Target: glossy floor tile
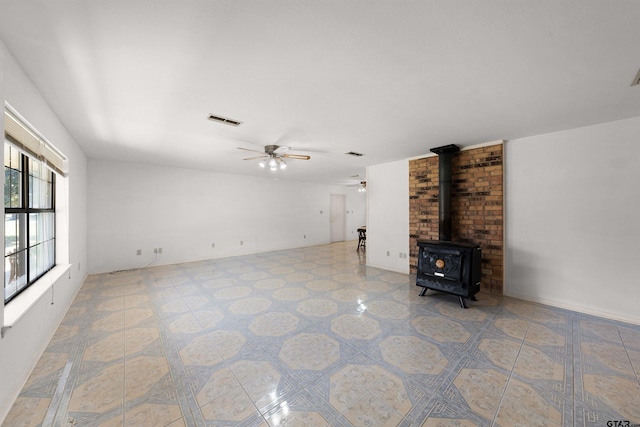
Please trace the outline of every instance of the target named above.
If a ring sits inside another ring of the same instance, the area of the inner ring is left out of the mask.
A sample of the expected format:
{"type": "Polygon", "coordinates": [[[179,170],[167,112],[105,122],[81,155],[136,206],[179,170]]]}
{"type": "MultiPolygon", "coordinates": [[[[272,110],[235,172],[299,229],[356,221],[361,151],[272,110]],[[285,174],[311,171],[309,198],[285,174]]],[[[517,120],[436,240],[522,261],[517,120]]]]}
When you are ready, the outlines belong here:
{"type": "Polygon", "coordinates": [[[431,426],[606,426],[608,421],[623,420],[640,424],[640,327],[482,292],[464,311],[455,297],[430,291],[422,298],[413,277],[365,266],[363,252],[356,252],[356,241],[321,246],[89,276],[33,372],[3,426],[431,426]]]}

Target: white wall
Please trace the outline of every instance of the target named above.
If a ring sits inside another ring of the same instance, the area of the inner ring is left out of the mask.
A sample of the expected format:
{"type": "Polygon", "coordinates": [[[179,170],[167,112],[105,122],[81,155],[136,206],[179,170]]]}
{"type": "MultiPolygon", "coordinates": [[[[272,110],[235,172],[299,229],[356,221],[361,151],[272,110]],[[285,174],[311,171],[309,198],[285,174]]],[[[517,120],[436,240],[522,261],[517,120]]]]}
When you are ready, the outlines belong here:
{"type": "Polygon", "coordinates": [[[367,265],[403,273],[409,273],[409,205],[408,160],[403,160],[369,167],[367,169],[367,265]]]}
{"type": "Polygon", "coordinates": [[[89,270],[93,273],[105,272],[147,266],[154,258],[153,248],[163,248],[154,265],[192,261],[329,243],[329,209],[331,193],[346,195],[345,206],[351,213],[347,214],[347,235],[351,238],[350,229],[364,220],[364,202],[357,192],[341,187],[274,179],[270,172],[263,178],[217,173],[197,170],[91,159],[89,165],[89,270]],[[137,249],[142,250],[142,255],[137,255],[137,249]]]}
{"type": "MultiPolygon", "coordinates": [[[[64,223],[59,232],[67,226],[69,239],[63,252],[57,254],[57,258],[63,262],[72,264],[70,272],[55,282],[55,295],[53,306],[51,290],[35,301],[29,310],[25,312],[0,341],[0,422],[5,417],[35,364],[46,347],[87,275],[87,219],[86,200],[87,163],[85,155],[60,123],[31,81],[5,46],[0,42],[0,66],[1,82],[0,97],[2,104],[6,101],[14,108],[69,159],[68,181],[61,180],[68,194],[68,206],[59,205],[59,219],[64,223]]],[[[2,324],[6,324],[8,306],[0,310],[2,324]]],[[[21,294],[8,304],[15,304],[23,295],[21,294]]],[[[4,304],[0,300],[0,308],[4,304]]]]}
{"type": "Polygon", "coordinates": [[[631,119],[509,141],[505,146],[506,256],[505,294],[512,296],[640,324],[639,293],[640,259],[640,121],[639,117],[631,119]]]}

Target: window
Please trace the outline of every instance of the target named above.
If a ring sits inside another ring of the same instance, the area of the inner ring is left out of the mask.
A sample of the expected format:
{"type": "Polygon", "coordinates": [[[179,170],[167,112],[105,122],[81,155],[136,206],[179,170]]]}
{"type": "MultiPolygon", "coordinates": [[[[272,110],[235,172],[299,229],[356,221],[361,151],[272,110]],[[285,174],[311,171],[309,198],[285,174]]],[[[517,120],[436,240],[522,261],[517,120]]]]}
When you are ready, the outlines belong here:
{"type": "MultiPolygon", "coordinates": [[[[4,301],[7,303],[25,289],[36,281],[55,266],[55,196],[56,174],[42,161],[25,149],[23,144],[6,128],[4,151],[5,171],[4,199],[5,209],[5,262],[4,301]]],[[[5,123],[8,116],[5,111],[5,123]]]]}

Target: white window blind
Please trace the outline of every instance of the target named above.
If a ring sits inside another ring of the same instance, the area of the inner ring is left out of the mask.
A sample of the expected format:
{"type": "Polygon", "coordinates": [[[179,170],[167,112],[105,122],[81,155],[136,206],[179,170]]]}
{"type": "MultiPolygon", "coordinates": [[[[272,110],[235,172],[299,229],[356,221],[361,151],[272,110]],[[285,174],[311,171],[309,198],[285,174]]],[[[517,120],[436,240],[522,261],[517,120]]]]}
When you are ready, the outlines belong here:
{"type": "Polygon", "coordinates": [[[40,160],[53,170],[62,175],[66,175],[65,164],[65,158],[50,144],[43,138],[38,135],[33,131],[18,117],[10,111],[5,108],[4,120],[5,130],[5,134],[8,140],[31,155],[40,160]]]}

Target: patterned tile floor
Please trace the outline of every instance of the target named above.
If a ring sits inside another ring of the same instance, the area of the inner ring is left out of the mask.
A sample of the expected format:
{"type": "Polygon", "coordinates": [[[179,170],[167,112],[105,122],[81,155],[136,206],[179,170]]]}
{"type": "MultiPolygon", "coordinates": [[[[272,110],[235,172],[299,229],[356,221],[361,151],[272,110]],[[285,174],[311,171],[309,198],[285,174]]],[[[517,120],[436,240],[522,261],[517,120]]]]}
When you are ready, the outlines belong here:
{"type": "Polygon", "coordinates": [[[347,242],[321,246],[91,276],[87,280],[6,419],[4,426],[278,426],[352,426],[607,426],[607,421],[622,420],[640,424],[640,327],[481,292],[467,311],[460,308],[455,297],[430,291],[422,298],[411,277],[365,266],[362,253],[355,252],[356,242],[347,242]]]}

